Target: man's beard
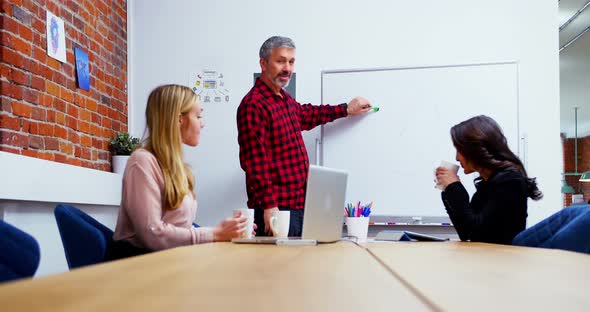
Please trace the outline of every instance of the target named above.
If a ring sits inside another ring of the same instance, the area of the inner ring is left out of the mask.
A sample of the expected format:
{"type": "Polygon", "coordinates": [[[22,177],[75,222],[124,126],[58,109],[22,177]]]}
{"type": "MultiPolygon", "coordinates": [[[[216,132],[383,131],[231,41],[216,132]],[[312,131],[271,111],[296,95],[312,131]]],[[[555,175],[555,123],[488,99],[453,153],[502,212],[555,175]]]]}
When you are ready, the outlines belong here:
{"type": "Polygon", "coordinates": [[[272,83],[281,88],[285,88],[289,85],[291,77],[290,73],[289,75],[289,79],[285,82],[281,81],[281,74],[284,74],[282,73],[278,75],[275,78],[271,79],[272,83]]]}

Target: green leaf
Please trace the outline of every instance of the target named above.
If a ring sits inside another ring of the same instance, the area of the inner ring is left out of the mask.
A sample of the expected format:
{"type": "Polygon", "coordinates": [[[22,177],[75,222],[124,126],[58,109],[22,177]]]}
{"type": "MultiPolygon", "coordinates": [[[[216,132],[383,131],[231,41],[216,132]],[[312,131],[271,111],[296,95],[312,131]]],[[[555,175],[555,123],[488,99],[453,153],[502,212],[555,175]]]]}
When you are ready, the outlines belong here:
{"type": "Polygon", "coordinates": [[[129,133],[125,132],[117,132],[115,136],[109,141],[109,145],[111,150],[112,155],[130,155],[133,151],[139,144],[140,142],[139,138],[132,137],[129,133]]]}

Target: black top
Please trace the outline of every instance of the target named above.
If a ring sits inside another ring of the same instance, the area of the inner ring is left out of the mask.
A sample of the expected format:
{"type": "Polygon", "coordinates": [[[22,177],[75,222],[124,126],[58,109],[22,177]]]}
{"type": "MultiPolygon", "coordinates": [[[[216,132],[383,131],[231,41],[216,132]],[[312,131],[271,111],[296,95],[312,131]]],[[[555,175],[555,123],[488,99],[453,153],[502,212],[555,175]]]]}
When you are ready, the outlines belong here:
{"type": "Polygon", "coordinates": [[[487,182],[478,177],[475,181],[476,191],[470,203],[468,194],[461,182],[455,182],[447,186],[441,195],[448,214],[456,229],[461,240],[466,241],[511,244],[513,238],[526,227],[527,209],[527,192],[526,179],[521,173],[511,170],[503,170],[494,173],[487,182]]]}

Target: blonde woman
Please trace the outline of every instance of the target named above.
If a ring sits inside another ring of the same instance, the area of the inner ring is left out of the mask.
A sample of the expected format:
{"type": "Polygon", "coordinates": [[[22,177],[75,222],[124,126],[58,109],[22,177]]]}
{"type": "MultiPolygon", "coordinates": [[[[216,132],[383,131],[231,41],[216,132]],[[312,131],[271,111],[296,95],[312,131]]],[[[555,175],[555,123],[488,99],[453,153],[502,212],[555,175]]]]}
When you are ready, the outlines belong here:
{"type": "Polygon", "coordinates": [[[115,232],[113,237],[115,241],[112,258],[117,258],[185,245],[217,241],[227,241],[242,234],[246,230],[247,218],[239,215],[227,218],[215,227],[193,227],[192,222],[195,217],[197,206],[194,189],[195,183],[193,175],[183,158],[182,145],[198,146],[201,130],[204,126],[202,119],[202,108],[194,92],[186,87],[178,85],[165,85],[156,88],[149,95],[146,110],[147,136],[144,140],[142,147],[133,152],[127,164],[123,178],[122,200],[115,232]]]}

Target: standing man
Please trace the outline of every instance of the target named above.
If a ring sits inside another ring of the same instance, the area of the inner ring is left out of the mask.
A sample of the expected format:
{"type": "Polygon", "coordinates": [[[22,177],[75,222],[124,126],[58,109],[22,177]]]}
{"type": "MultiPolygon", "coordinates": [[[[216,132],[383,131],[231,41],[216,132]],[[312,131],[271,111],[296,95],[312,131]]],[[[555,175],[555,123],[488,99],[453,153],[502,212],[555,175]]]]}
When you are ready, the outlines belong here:
{"type": "Polygon", "coordinates": [[[372,105],[363,97],[356,97],[348,103],[333,106],[323,105],[300,104],[282,89],[289,83],[295,65],[295,46],[292,40],[286,37],[275,36],[266,40],[260,48],[260,55],[261,76],[256,81],[254,86],[242,100],[237,112],[238,142],[240,146],[240,164],[246,175],[246,184],[249,208],[254,208],[258,235],[271,235],[269,224],[270,217],[275,211],[286,210],[291,211],[289,236],[301,236],[302,232],[304,204],[309,161],[301,132],[349,115],[355,115],[368,112],[372,105]]]}

